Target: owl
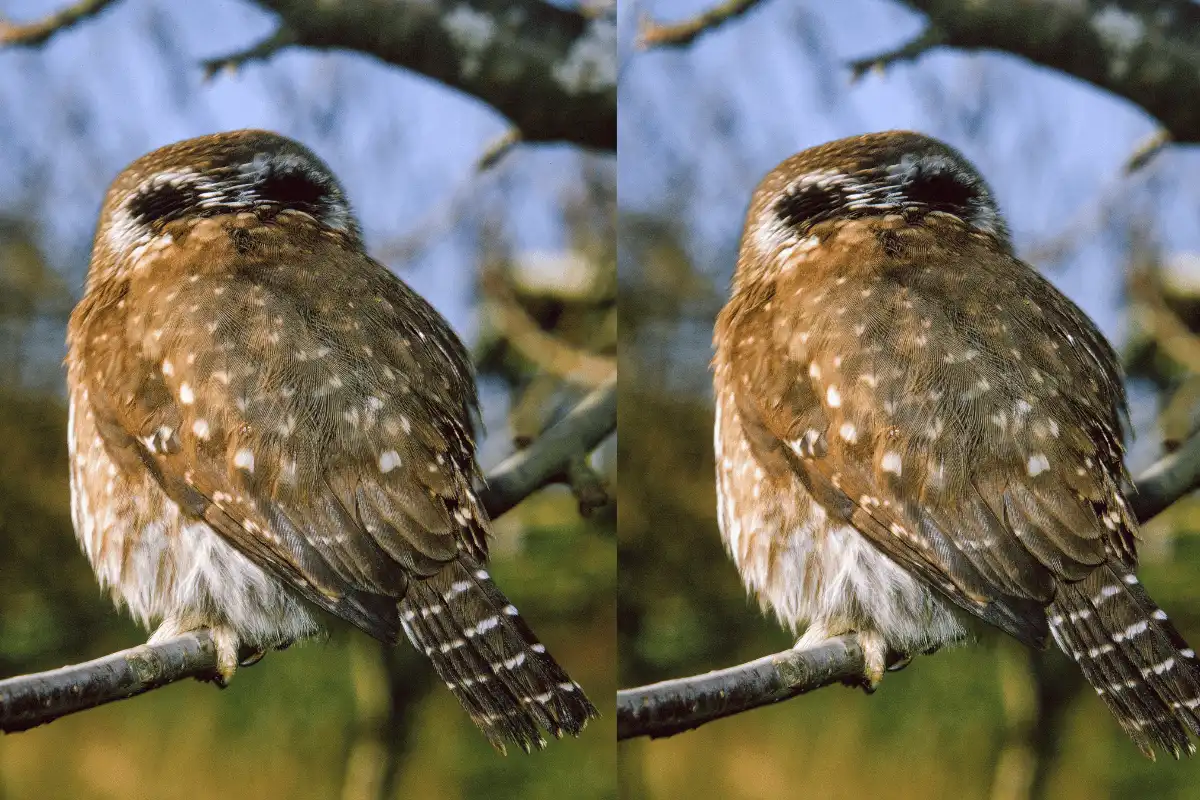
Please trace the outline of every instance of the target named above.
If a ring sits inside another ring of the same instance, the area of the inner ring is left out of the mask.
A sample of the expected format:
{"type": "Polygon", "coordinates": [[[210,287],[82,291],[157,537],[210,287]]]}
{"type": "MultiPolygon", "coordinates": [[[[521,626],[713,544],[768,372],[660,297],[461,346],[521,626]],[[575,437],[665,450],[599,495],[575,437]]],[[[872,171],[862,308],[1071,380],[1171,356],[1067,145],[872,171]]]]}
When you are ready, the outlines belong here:
{"type": "Polygon", "coordinates": [[[864,684],[873,689],[886,669],[964,637],[966,621],[980,618],[1034,648],[1053,639],[1075,663],[1142,751],[1195,752],[1188,732],[1200,733],[1200,663],[1136,576],[1137,523],[1123,494],[1124,389],[1114,351],[1082,311],[1017,257],[988,184],[961,154],[934,139],[911,132],[886,132],[834,141],[787,158],[759,183],[749,206],[729,301],[717,319],[714,342],[716,476],[720,533],[749,591],[793,630],[804,629],[798,648],[841,634],[856,634],[866,658],[864,684]]]}
{"type": "Polygon", "coordinates": [[[528,627],[485,569],[490,521],[472,484],[479,478],[472,427],[478,403],[467,351],[431,305],[365,253],[357,223],[338,180],[317,156],[293,140],[268,132],[247,130],[200,137],[161,148],[132,162],[112,183],[102,206],[84,295],[69,319],[68,337],[70,488],[75,532],[101,584],[160,640],[206,628],[215,640],[220,678],[227,683],[242,660],[318,632],[321,611],[341,617],[382,642],[395,643],[402,631],[426,657],[494,746],[515,743],[526,751],[546,744],[542,731],[577,734],[597,711],[528,627]]]}

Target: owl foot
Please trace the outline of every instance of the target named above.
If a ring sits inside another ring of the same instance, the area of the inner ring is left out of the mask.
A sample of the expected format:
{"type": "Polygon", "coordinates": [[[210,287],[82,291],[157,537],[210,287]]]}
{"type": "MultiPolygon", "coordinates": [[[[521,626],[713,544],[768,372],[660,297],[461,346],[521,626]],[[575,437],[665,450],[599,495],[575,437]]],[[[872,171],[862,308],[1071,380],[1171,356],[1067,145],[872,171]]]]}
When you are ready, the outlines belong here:
{"type": "Polygon", "coordinates": [[[861,687],[868,695],[875,691],[882,679],[884,672],[890,668],[888,663],[895,663],[895,659],[882,635],[872,631],[857,632],[847,631],[832,633],[820,625],[812,624],[795,644],[794,649],[800,650],[809,649],[840,635],[851,635],[856,638],[863,652],[865,665],[863,674],[859,678],[847,680],[846,685],[861,687]]]}
{"type": "Polygon", "coordinates": [[[149,639],[148,644],[158,644],[186,633],[204,630],[209,631],[216,649],[216,674],[208,679],[219,687],[224,688],[229,684],[239,664],[240,639],[234,631],[222,626],[208,626],[191,623],[173,618],[168,618],[162,622],[149,639]]]}

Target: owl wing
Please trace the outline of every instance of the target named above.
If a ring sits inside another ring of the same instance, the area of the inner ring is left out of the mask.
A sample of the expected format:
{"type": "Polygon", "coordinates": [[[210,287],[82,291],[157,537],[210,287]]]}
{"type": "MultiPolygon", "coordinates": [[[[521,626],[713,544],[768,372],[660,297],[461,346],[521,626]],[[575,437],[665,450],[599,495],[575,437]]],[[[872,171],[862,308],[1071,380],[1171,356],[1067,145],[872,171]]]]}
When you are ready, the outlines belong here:
{"type": "Polygon", "coordinates": [[[175,264],[157,263],[133,279],[125,298],[96,309],[97,318],[86,346],[88,396],[106,447],[119,464],[149,469],[165,492],[189,514],[206,521],[241,552],[309,600],[384,640],[394,641],[400,632],[395,600],[404,596],[410,578],[432,576],[464,550],[478,560],[486,558],[487,519],[470,484],[476,472],[469,417],[475,405],[474,385],[463,348],[434,310],[375,262],[326,238],[258,230],[254,235],[278,239],[252,247],[221,230],[202,247],[183,247],[175,264]]]}
{"type": "MultiPolygon", "coordinates": [[[[792,473],[832,516],[853,526],[887,555],[961,607],[1027,643],[1041,646],[1047,635],[1044,607],[1054,598],[1057,580],[1078,581],[1109,558],[1133,560],[1133,524],[1120,493],[1119,410],[1109,397],[1122,397],[1112,352],[1076,308],[1049,287],[1012,284],[997,291],[961,294],[985,299],[990,307],[948,309],[935,298],[954,297],[935,272],[910,269],[897,278],[840,281],[814,299],[781,284],[776,295],[752,299],[734,313],[731,366],[748,372],[733,378],[737,407],[750,446],[765,470],[792,473]],[[1055,302],[1039,308],[1029,297],[1047,297],[1055,302]]],[[[963,281],[962,271],[946,270],[953,280],[963,281]]]]}

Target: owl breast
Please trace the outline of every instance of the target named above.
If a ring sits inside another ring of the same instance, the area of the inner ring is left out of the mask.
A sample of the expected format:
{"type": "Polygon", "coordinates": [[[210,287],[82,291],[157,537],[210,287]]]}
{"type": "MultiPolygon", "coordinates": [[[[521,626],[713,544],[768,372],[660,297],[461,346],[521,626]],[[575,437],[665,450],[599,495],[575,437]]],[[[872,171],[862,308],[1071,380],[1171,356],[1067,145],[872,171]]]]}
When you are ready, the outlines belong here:
{"type": "Polygon", "coordinates": [[[718,522],[724,543],[734,560],[748,590],[793,631],[807,630],[813,639],[848,631],[878,633],[895,652],[917,653],[960,639],[966,634],[956,609],[878,550],[854,528],[830,519],[824,508],[815,502],[803,483],[793,475],[780,475],[758,463],[733,402],[719,395],[716,406],[715,447],[717,476],[718,522]]]}
{"type": "Polygon", "coordinates": [[[102,586],[108,589],[115,603],[124,604],[141,624],[149,628],[168,617],[186,627],[224,626],[237,632],[242,642],[261,648],[284,644],[316,632],[318,626],[309,611],[275,580],[218,536],[204,522],[185,518],[177,504],[165,495],[146,468],[120,467],[111,459],[98,432],[86,389],[78,388],[70,394],[68,439],[69,443],[71,507],[76,534],[102,586]]]}

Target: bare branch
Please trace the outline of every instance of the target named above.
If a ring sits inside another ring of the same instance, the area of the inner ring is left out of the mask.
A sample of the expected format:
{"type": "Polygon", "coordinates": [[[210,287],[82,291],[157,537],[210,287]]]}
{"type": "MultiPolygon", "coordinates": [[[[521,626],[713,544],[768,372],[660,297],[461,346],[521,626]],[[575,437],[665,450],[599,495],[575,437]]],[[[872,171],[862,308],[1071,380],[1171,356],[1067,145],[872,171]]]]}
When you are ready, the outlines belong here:
{"type": "Polygon", "coordinates": [[[215,645],[208,631],[187,634],[161,643],[142,645],[87,662],[46,672],[0,680],[0,730],[8,733],[25,730],[73,713],[114,701],[129,698],[186,678],[213,680],[217,678],[215,645]]]}
{"type": "Polygon", "coordinates": [[[1178,143],[1200,142],[1200,105],[1179,100],[1200,95],[1200,7],[1189,0],[1077,0],[1073,3],[1050,0],[975,0],[969,4],[957,0],[902,0],[906,5],[925,14],[945,45],[965,49],[989,49],[1006,51],[1089,82],[1134,102],[1155,117],[1178,143]]]}
{"type": "Polygon", "coordinates": [[[523,499],[546,485],[564,480],[572,456],[591,452],[617,428],[617,402],[616,379],[614,375],[607,383],[589,394],[565,417],[545,431],[533,444],[507,459],[489,472],[487,479],[488,486],[481,498],[490,516],[496,517],[508,511],[523,499]]]}
{"type": "Polygon", "coordinates": [[[0,19],[0,46],[34,46],[42,44],[54,35],[100,12],[115,1],[113,0],[81,0],[61,10],[36,21],[28,23],[13,23],[0,19]]]}
{"type": "Polygon", "coordinates": [[[258,5],[278,14],[282,25],[294,33],[297,44],[317,48],[343,48],[371,54],[388,63],[418,72],[485,101],[508,118],[528,142],[565,141],[600,150],[615,151],[617,100],[616,25],[610,16],[593,17],[539,0],[425,0],[349,0],[333,3],[322,0],[253,0],[258,5]]]}
{"type": "Polygon", "coordinates": [[[235,73],[248,63],[267,59],[286,47],[297,43],[296,34],[287,26],[280,26],[277,30],[263,40],[252,46],[227,55],[204,60],[201,64],[204,71],[204,80],[210,80],[221,72],[235,73]]]}
{"type": "Polygon", "coordinates": [[[711,8],[689,19],[678,23],[668,24],[658,23],[649,18],[643,18],[640,23],[638,46],[643,49],[659,46],[686,46],[703,34],[715,29],[753,9],[762,0],[724,0],[711,8]]]}
{"type": "Polygon", "coordinates": [[[869,72],[882,71],[897,63],[914,60],[932,48],[944,43],[941,33],[935,26],[930,25],[919,35],[900,47],[873,56],[852,61],[849,65],[852,81],[858,81],[869,72]]]}
{"type": "MultiPolygon", "coordinates": [[[[25,730],[83,710],[140,694],[185,679],[217,680],[215,647],[208,631],[199,631],[157,643],[143,645],[80,664],[46,672],[0,680],[0,731],[11,732],[25,730]]],[[[616,427],[616,396],[615,381],[586,397],[573,411],[522,452],[501,463],[488,477],[489,488],[483,493],[483,504],[494,519],[549,483],[565,479],[567,465],[573,459],[596,448],[616,427]]]]}
{"type": "Polygon", "coordinates": [[[1193,434],[1177,449],[1158,461],[1139,476],[1135,485],[1135,490],[1129,498],[1132,510],[1139,521],[1144,523],[1162,512],[1175,502],[1200,488],[1200,434],[1193,434]]]}
{"type": "Polygon", "coordinates": [[[861,679],[865,665],[862,649],[854,636],[842,636],[803,650],[790,650],[757,659],[748,663],[698,676],[666,681],[634,689],[618,691],[617,707],[619,740],[645,736],[660,738],[692,729],[711,721],[784,700],[836,683],[861,679]]]}
{"type": "MultiPolygon", "coordinates": [[[[784,651],[737,666],[699,675],[618,691],[618,740],[647,736],[657,739],[695,728],[712,721],[794,697],[836,683],[853,683],[862,678],[864,668],[863,653],[853,636],[841,636],[811,648],[784,651]]],[[[1163,458],[1139,477],[1130,503],[1140,522],[1145,522],[1200,486],[1200,434],[1195,434],[1175,452],[1163,458]]]]}

